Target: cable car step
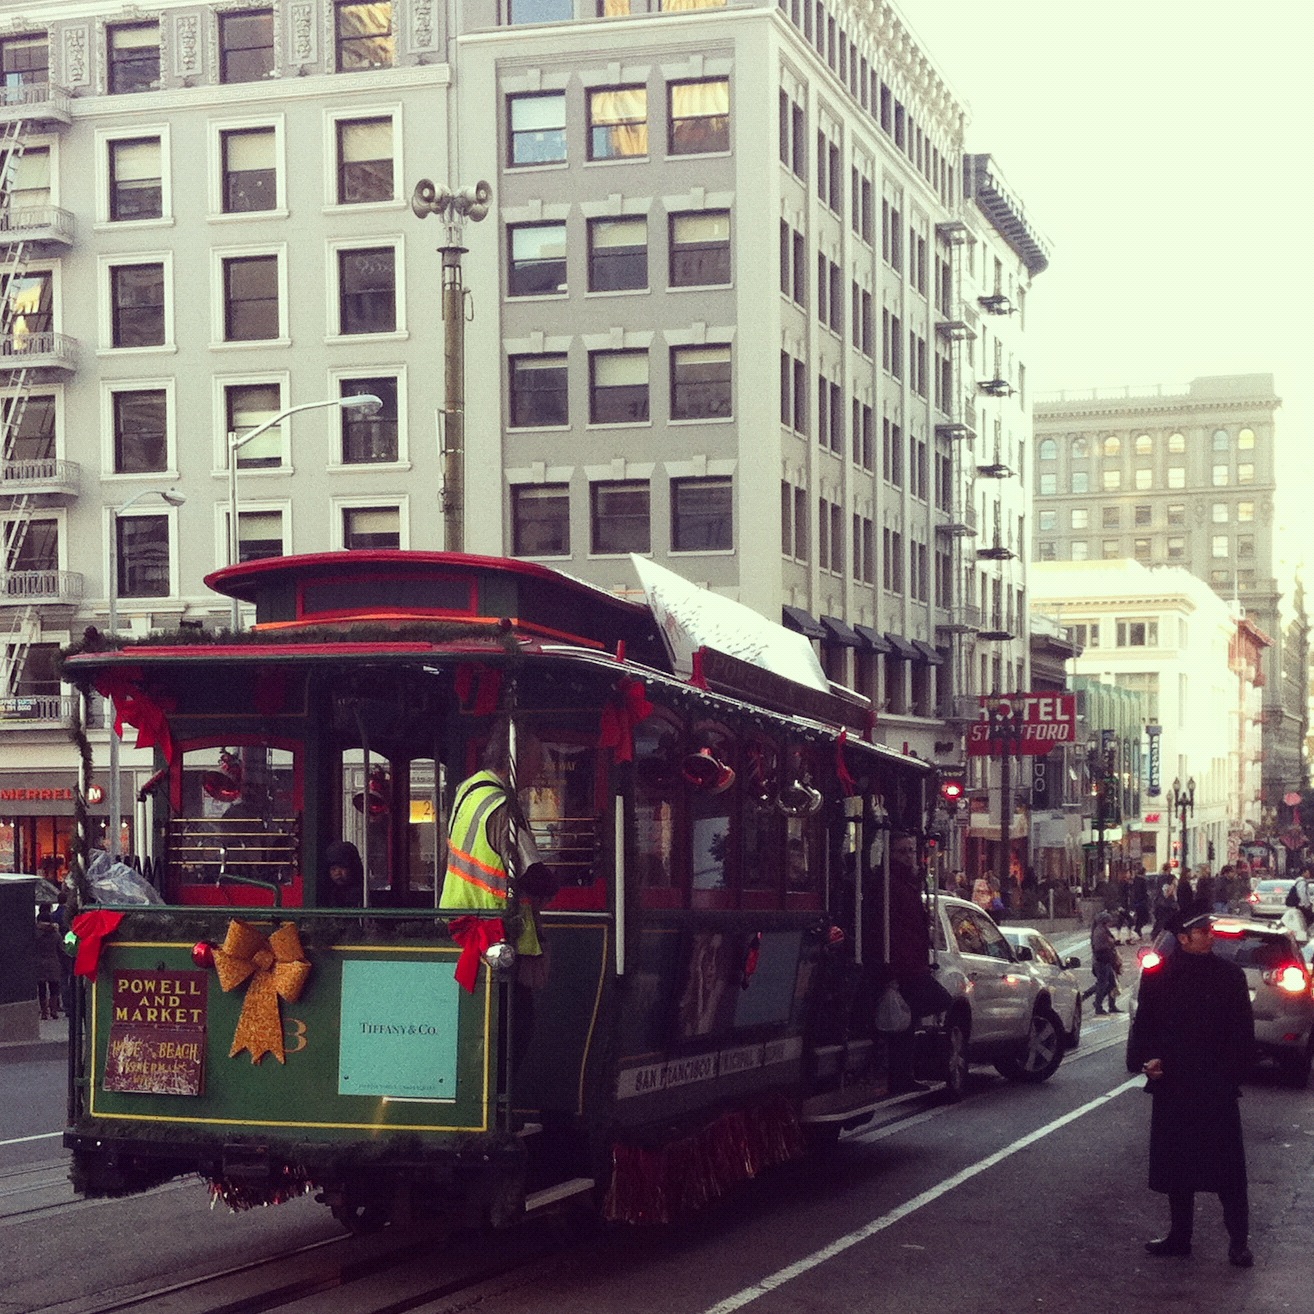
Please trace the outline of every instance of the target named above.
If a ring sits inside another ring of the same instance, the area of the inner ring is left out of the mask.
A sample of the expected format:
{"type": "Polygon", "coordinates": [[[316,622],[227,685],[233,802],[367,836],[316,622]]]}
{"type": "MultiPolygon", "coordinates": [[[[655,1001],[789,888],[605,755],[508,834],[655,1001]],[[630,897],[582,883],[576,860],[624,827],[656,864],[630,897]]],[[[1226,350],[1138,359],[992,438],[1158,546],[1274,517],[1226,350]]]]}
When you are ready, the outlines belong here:
{"type": "Polygon", "coordinates": [[[814,1095],[804,1101],[800,1110],[800,1121],[805,1124],[822,1124],[843,1123],[870,1113],[888,1099],[888,1093],[885,1084],[864,1083],[814,1095]]]}
{"type": "Polygon", "coordinates": [[[591,1191],[595,1185],[595,1180],[588,1178],[574,1178],[540,1190],[526,1196],[523,1211],[528,1214],[568,1198],[591,1191]]]}

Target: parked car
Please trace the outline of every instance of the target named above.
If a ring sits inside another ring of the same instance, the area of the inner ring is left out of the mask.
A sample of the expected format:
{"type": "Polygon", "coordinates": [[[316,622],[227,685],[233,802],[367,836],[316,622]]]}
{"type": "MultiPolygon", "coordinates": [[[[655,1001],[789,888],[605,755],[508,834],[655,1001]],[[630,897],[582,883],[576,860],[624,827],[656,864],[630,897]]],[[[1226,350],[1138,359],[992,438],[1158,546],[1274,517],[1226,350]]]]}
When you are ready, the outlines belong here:
{"type": "MultiPolygon", "coordinates": [[[[1294,937],[1283,927],[1270,923],[1229,917],[1213,918],[1213,953],[1241,965],[1248,979],[1254,1015],[1256,1045],[1260,1059],[1274,1062],[1289,1085],[1302,1089],[1307,1086],[1314,1061],[1314,994],[1311,990],[1311,967],[1294,937]]],[[[1166,937],[1141,955],[1141,976],[1161,968],[1164,953],[1173,952],[1175,944],[1171,937],[1166,937]]]]}
{"type": "Polygon", "coordinates": [[[1295,877],[1273,878],[1266,877],[1253,882],[1253,888],[1248,900],[1249,906],[1248,917],[1279,919],[1286,910],[1286,897],[1291,887],[1295,882],[1295,877]]]}
{"type": "Polygon", "coordinates": [[[1019,960],[1027,963],[1049,992],[1052,1006],[1063,1026],[1067,1048],[1076,1048],[1079,1043],[1083,1018],[1081,985],[1074,973],[1082,964],[1080,958],[1073,956],[1063,959],[1048,938],[1033,928],[1009,925],[1000,928],[1019,960]]]}
{"type": "Polygon", "coordinates": [[[1041,1083],[1058,1069],[1065,1047],[1064,1027],[1054,1008],[1051,991],[1027,962],[1022,962],[991,917],[973,902],[940,895],[933,900],[932,939],[938,979],[952,997],[940,1026],[922,1034],[919,1054],[921,1073],[944,1081],[946,1098],[961,1099],[970,1063],[991,1063],[1009,1080],[1041,1083]]]}

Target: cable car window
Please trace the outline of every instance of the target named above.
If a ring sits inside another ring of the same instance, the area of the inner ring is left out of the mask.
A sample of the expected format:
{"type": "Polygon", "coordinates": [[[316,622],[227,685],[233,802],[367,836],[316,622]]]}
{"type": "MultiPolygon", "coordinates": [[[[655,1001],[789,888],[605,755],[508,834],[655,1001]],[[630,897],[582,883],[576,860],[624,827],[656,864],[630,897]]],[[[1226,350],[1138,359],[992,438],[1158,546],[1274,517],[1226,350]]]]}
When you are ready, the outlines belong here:
{"type": "Polygon", "coordinates": [[[367,767],[363,749],[349,748],[342,752],[340,774],[342,793],[342,835],[325,837],[327,841],[342,839],[354,845],[364,862],[371,901],[379,894],[394,888],[394,854],[391,842],[393,775],[390,763],[376,752],[370,753],[367,767]]]}
{"type": "Polygon", "coordinates": [[[745,905],[757,907],[781,906],[782,897],[784,820],[777,804],[779,784],[779,753],[776,745],[766,740],[752,740],[746,747],[744,755],[744,779],[741,787],[743,860],[741,865],[745,905]]]}
{"type": "Polygon", "coordinates": [[[555,874],[561,886],[581,886],[593,883],[597,828],[595,748],[590,744],[564,739],[552,739],[545,725],[537,724],[532,728],[539,745],[535,778],[524,783],[529,787],[522,795],[523,806],[539,853],[555,874]]]}
{"type": "Polygon", "coordinates": [[[443,776],[442,768],[432,759],[413,759],[409,765],[409,807],[407,821],[407,846],[410,890],[433,894],[436,881],[441,888],[441,873],[445,869],[446,839],[438,803],[443,776]]]}
{"type": "Polygon", "coordinates": [[[738,777],[735,767],[735,740],[724,727],[701,722],[694,727],[692,737],[693,750],[683,758],[681,770],[690,816],[690,866],[693,906],[726,908],[735,902],[733,819],[738,799],[738,777]]]}
{"type": "Polygon", "coordinates": [[[675,906],[678,902],[678,878],[674,861],[677,820],[677,802],[681,737],[679,727],[667,717],[657,713],[646,719],[635,731],[634,834],[633,842],[636,867],[634,878],[647,906],[675,906]]]}
{"type": "Polygon", "coordinates": [[[820,898],[824,828],[821,816],[822,796],[815,786],[815,749],[796,745],[788,753],[778,796],[778,806],[786,817],[786,833],[785,850],[787,899],[791,906],[809,905],[820,898]]]}

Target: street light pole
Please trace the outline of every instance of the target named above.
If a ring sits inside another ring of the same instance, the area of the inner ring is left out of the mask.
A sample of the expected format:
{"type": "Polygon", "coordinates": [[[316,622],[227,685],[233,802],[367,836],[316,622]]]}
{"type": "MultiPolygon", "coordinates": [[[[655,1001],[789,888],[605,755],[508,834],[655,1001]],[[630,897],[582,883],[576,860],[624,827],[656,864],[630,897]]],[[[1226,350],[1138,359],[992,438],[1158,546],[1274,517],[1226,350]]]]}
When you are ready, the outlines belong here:
{"type": "MultiPolygon", "coordinates": [[[[120,516],[140,501],[151,496],[158,496],[169,505],[176,508],[185,502],[185,496],[173,489],[146,489],[136,494],[117,510],[111,510],[111,539],[109,556],[107,628],[111,637],[116,633],[118,621],[118,595],[119,583],[118,564],[119,548],[117,531],[120,516]]],[[[111,716],[109,746],[109,808],[108,851],[111,861],[117,861],[121,853],[121,803],[119,738],[116,727],[116,717],[111,699],[111,716]]]]}
{"type": "Polygon", "coordinates": [[[485,181],[455,190],[435,185],[430,179],[421,179],[414,189],[411,202],[413,212],[421,219],[433,214],[446,224],[445,244],[439,248],[442,258],[442,314],[445,327],[444,350],[445,369],[442,504],[444,519],[444,549],[449,552],[464,552],[464,331],[465,313],[461,258],[466,250],[462,243],[465,220],[480,222],[488,213],[492,187],[485,181]]]}
{"type": "MultiPolygon", "coordinates": [[[[377,413],[384,404],[380,398],[372,394],[359,394],[299,404],[285,409],[247,432],[239,435],[231,431],[227,434],[227,449],[229,512],[227,543],[228,547],[228,564],[238,564],[239,546],[237,486],[237,453],[239,449],[257,437],[280,424],[284,419],[303,411],[319,408],[338,408],[342,411],[359,409],[370,415],[377,413]]],[[[234,596],[231,611],[231,630],[235,633],[240,630],[240,601],[234,596]]]]}

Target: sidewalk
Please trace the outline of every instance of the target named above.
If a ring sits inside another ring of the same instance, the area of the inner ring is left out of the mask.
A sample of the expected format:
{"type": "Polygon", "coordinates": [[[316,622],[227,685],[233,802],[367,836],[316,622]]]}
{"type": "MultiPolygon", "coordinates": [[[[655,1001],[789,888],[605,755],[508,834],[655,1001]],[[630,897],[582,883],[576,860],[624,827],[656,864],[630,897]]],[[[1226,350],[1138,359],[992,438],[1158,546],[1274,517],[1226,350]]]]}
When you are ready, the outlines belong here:
{"type": "Polygon", "coordinates": [[[68,1021],[66,1016],[62,1016],[57,1020],[39,1020],[38,1025],[38,1038],[0,1042],[0,1063],[17,1063],[37,1061],[63,1060],[67,1053],[68,1041],[68,1021]]]}

